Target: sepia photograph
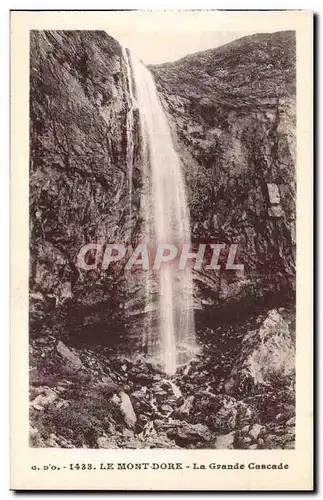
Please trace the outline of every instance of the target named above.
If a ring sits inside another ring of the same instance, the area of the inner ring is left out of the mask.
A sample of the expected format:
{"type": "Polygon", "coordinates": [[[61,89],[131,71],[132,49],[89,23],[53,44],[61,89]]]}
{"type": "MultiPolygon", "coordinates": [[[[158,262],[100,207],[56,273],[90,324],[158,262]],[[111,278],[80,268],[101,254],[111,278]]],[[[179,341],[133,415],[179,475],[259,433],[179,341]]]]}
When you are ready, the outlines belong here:
{"type": "Polygon", "coordinates": [[[295,403],[295,190],[295,33],[290,31],[247,35],[220,46],[189,54],[175,61],[147,65],[105,31],[31,31],[30,40],[30,442],[32,446],[111,448],[125,447],[282,449],[294,447],[295,403]]]}
{"type": "MultiPolygon", "coordinates": [[[[298,78],[299,34],[293,22],[260,24],[232,23],[232,29],[213,21],[201,28],[200,13],[189,24],[184,10],[182,29],[175,30],[181,12],[152,12],[161,25],[149,24],[149,12],[119,12],[119,17],[130,15],[132,30],[113,20],[113,12],[104,12],[106,24],[70,27],[68,23],[33,25],[28,30],[28,131],[28,159],[25,156],[28,229],[26,260],[28,291],[24,340],[28,345],[28,448],[34,450],[134,450],[166,450],[162,460],[121,460],[117,465],[101,464],[100,469],[204,469],[194,462],[186,466],[171,453],[182,450],[216,450],[207,463],[207,469],[289,469],[287,458],[263,460],[265,450],[296,452],[297,444],[296,378],[299,374],[296,354],[303,345],[298,332],[301,324],[299,305],[299,244],[299,192],[307,187],[299,181],[299,82],[298,78]],[[234,450],[254,452],[242,468],[234,450]]],[[[74,459],[67,462],[71,471],[83,467],[74,459]]],[[[305,327],[304,333],[310,350],[311,331],[305,327]]],[[[95,469],[92,461],[82,468],[95,469]]]]}

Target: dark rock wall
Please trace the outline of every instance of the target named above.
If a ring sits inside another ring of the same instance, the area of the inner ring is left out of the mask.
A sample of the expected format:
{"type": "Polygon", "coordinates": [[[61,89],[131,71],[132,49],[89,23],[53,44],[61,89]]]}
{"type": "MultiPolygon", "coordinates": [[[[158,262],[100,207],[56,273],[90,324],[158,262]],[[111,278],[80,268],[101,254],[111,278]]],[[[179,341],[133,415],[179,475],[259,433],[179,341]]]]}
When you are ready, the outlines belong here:
{"type": "Polygon", "coordinates": [[[188,189],[193,241],[238,244],[238,261],[246,266],[244,275],[237,276],[234,272],[209,275],[201,273],[196,277],[202,290],[212,298],[213,302],[225,304],[246,297],[253,298],[280,293],[285,298],[293,295],[295,268],[295,86],[295,32],[279,32],[272,34],[262,34],[245,37],[221,47],[191,55],[173,63],[151,66],[163,104],[168,114],[176,148],[182,160],[188,189]]]}
{"type": "MultiPolygon", "coordinates": [[[[126,124],[130,101],[125,63],[120,45],[103,31],[32,31],[30,38],[30,316],[34,331],[53,315],[53,324],[63,318],[72,329],[95,342],[100,328],[113,330],[119,334],[114,322],[125,325],[124,312],[133,301],[140,310],[140,286],[115,265],[109,272],[81,271],[75,265],[79,248],[90,242],[125,242],[135,246],[140,230],[139,204],[141,188],[141,171],[139,117],[134,115],[134,131],[133,218],[129,218],[129,183],[126,161],[126,124]],[[61,311],[58,319],[55,311],[61,311]]],[[[281,296],[285,299],[293,295],[295,267],[295,39],[293,31],[246,37],[219,48],[188,56],[176,62],[151,67],[165,109],[168,115],[176,148],[182,160],[188,190],[193,242],[238,243],[238,261],[245,265],[244,275],[235,272],[197,273],[196,307],[217,310],[232,302],[244,304],[243,298],[253,303],[256,297],[281,296]]]]}
{"type": "MultiPolygon", "coordinates": [[[[129,189],[126,160],[126,118],[130,103],[126,71],[121,46],[104,32],[96,31],[32,31],[30,38],[30,255],[31,319],[42,317],[54,308],[68,302],[86,306],[103,302],[105,311],[118,309],[118,297],[122,297],[122,280],[117,274],[106,273],[104,278],[94,271],[81,273],[76,266],[76,256],[82,246],[88,243],[126,241],[136,223],[129,220],[129,189]]],[[[139,136],[135,154],[139,156],[139,136]]],[[[135,131],[137,127],[139,117],[135,117],[135,131]]],[[[139,175],[135,168],[134,182],[139,175]]]]}

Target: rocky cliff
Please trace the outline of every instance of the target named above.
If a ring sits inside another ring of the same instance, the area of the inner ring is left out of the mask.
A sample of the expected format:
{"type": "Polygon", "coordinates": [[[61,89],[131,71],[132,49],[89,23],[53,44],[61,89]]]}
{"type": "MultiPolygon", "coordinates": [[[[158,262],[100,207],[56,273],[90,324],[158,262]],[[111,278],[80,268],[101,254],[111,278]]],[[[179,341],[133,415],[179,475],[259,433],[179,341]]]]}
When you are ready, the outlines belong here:
{"type": "Polygon", "coordinates": [[[292,32],[256,35],[241,39],[219,48],[188,56],[176,62],[151,67],[185,174],[190,210],[193,243],[238,243],[238,261],[245,265],[245,273],[230,272],[196,273],[196,305],[203,321],[196,321],[201,354],[191,365],[180,368],[174,378],[167,377],[144,359],[133,360],[128,354],[130,331],[142,338],[142,331],[127,312],[132,304],[140,313],[142,289],[116,266],[106,273],[80,270],[76,265],[76,256],[83,245],[92,242],[124,242],[134,245],[140,232],[141,221],[139,209],[142,178],[138,112],[133,115],[134,158],[132,205],[130,210],[126,125],[131,102],[125,62],[120,44],[103,31],[33,32],[30,39],[30,418],[30,442],[32,446],[112,448],[128,447],[251,448],[292,448],[294,444],[294,370],[295,328],[293,311],[295,264],[295,40],[292,32]]]}
{"type": "MultiPolygon", "coordinates": [[[[274,299],[277,306],[294,297],[295,256],[295,38],[293,31],[245,37],[219,48],[188,56],[176,62],[151,67],[170,123],[175,144],[182,161],[189,198],[193,242],[238,244],[238,261],[244,265],[244,273],[228,272],[196,273],[197,291],[196,307],[224,311],[234,303],[238,311],[259,299],[265,303],[274,299]]],[[[129,290],[129,282],[117,267],[107,273],[83,272],[76,267],[76,256],[82,245],[92,242],[134,242],[140,226],[139,203],[141,183],[139,117],[134,112],[134,133],[135,141],[132,210],[129,205],[129,182],[126,157],[127,153],[126,123],[130,100],[125,63],[120,45],[104,32],[31,32],[30,116],[30,218],[32,314],[36,327],[41,311],[46,313],[66,303],[76,308],[74,323],[84,325],[84,314],[97,313],[96,306],[107,320],[112,321],[123,306],[135,300],[136,288],[129,290]]]]}
{"type": "Polygon", "coordinates": [[[151,67],[172,128],[174,141],[185,171],[191,215],[193,242],[238,243],[238,261],[244,263],[245,271],[243,275],[224,273],[212,276],[196,275],[200,287],[211,299],[211,303],[223,307],[249,298],[253,302],[257,297],[267,302],[274,295],[282,300],[293,296],[295,269],[295,73],[296,56],[294,32],[279,32],[271,34],[258,34],[242,38],[221,47],[187,56],[175,62],[151,67]]]}
{"type": "MultiPolygon", "coordinates": [[[[107,321],[113,322],[115,313],[123,304],[124,281],[116,268],[104,275],[95,272],[84,272],[76,266],[76,257],[81,247],[92,242],[112,243],[117,241],[130,242],[135,229],[135,220],[129,218],[129,183],[126,158],[126,118],[130,103],[126,69],[121,46],[104,32],[88,31],[40,32],[32,31],[30,42],[30,255],[31,323],[33,333],[43,328],[44,319],[56,321],[56,311],[68,310],[66,317],[77,333],[86,327],[86,317],[92,314],[92,325],[96,324],[97,315],[100,310],[100,323],[107,321]]],[[[133,183],[137,190],[140,183],[140,176],[134,163],[133,183]]],[[[140,139],[135,131],[138,126],[138,116],[134,116],[134,133],[139,145],[140,139]]],[[[90,326],[86,334],[89,339],[94,333],[90,326]]],[[[134,195],[132,202],[135,206],[138,201],[134,195]]],[[[133,154],[139,157],[139,146],[133,154]]]]}

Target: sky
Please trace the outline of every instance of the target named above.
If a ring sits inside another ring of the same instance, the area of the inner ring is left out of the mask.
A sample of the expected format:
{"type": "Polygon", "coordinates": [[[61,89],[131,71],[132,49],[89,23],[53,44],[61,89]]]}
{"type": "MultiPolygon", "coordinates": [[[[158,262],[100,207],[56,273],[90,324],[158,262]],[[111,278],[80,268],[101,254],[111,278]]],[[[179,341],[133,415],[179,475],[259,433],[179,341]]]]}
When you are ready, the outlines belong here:
{"type": "Polygon", "coordinates": [[[118,33],[116,29],[114,33],[110,31],[108,33],[119,41],[123,45],[128,48],[140,59],[146,64],[156,64],[174,61],[188,54],[217,47],[240,37],[251,34],[250,32],[222,32],[212,31],[193,33],[188,33],[179,30],[174,33],[159,31],[150,32],[134,31],[127,33],[118,33]]]}
{"type": "Polygon", "coordinates": [[[220,46],[240,37],[259,32],[260,30],[248,30],[244,22],[240,25],[227,23],[223,27],[218,17],[212,15],[212,12],[192,11],[194,12],[166,11],[159,12],[153,11],[147,11],[143,12],[131,11],[118,16],[111,15],[111,20],[106,27],[107,33],[118,40],[120,44],[130,49],[134,54],[146,64],[156,64],[176,60],[188,54],[220,46]]]}

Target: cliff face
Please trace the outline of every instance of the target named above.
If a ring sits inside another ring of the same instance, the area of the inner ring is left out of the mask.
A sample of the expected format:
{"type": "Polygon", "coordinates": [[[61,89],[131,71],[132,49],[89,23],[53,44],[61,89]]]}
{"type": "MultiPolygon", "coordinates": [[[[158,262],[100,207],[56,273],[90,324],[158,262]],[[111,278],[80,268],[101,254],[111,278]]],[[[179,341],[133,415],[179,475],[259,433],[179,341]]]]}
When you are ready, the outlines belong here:
{"type": "Polygon", "coordinates": [[[245,37],[219,48],[187,56],[178,61],[151,67],[164,106],[167,111],[176,148],[182,160],[188,191],[193,241],[232,244],[238,244],[238,261],[246,266],[244,275],[221,273],[221,275],[199,274],[196,278],[204,295],[208,294],[212,303],[225,305],[248,296],[252,301],[279,292],[282,297],[293,295],[295,266],[295,32],[279,32],[245,37]]]}
{"type": "MultiPolygon", "coordinates": [[[[123,286],[121,277],[111,272],[103,277],[94,272],[82,272],[76,266],[76,256],[82,246],[92,242],[104,242],[127,241],[135,223],[129,219],[129,183],[126,161],[126,116],[130,105],[126,71],[121,46],[104,32],[69,31],[41,32],[32,31],[30,45],[30,184],[31,321],[45,318],[53,308],[66,304],[89,307],[93,304],[101,304],[102,313],[108,317],[112,317],[122,299],[123,286]]],[[[134,182],[139,175],[135,169],[134,182]]],[[[134,126],[139,119],[135,116],[134,126]]]]}
{"type": "MultiPolygon", "coordinates": [[[[246,302],[271,297],[286,299],[293,296],[295,268],[295,39],[293,31],[245,37],[219,48],[191,55],[175,62],[151,67],[163,104],[168,116],[175,145],[182,161],[188,193],[193,242],[238,244],[237,261],[244,264],[244,273],[228,272],[196,273],[196,308],[229,309],[233,302],[244,307],[246,302]]],[[[127,169],[127,114],[131,105],[127,77],[127,69],[120,44],[103,32],[31,32],[30,101],[30,170],[31,320],[35,325],[53,310],[69,308],[67,316],[81,330],[88,315],[92,316],[90,323],[114,321],[125,304],[140,309],[140,295],[127,277],[115,267],[107,273],[81,271],[75,266],[78,249],[91,242],[134,242],[140,226],[139,205],[141,186],[139,116],[134,111],[134,168],[131,218],[129,199],[129,177],[127,169]]]]}
{"type": "Polygon", "coordinates": [[[103,31],[51,32],[31,32],[30,99],[30,445],[38,447],[90,448],[223,448],[252,449],[293,448],[295,435],[294,363],[295,327],[293,311],[278,306],[294,295],[295,230],[295,42],[293,33],[288,32],[247,37],[216,49],[189,56],[176,62],[152,67],[162,102],[168,115],[174,142],[183,164],[188,194],[193,242],[238,244],[237,260],[245,265],[245,272],[196,273],[196,307],[202,309],[203,322],[196,321],[196,332],[201,353],[191,365],[180,367],[171,380],[144,357],[134,359],[130,339],[132,331],[143,345],[145,330],[139,325],[142,316],[129,313],[143,312],[145,287],[116,265],[106,272],[80,270],[75,264],[80,247],[91,242],[122,242],[134,246],[140,239],[140,195],[142,191],[141,146],[138,111],[133,111],[134,166],[132,181],[132,211],[130,207],[130,185],[127,167],[127,122],[131,103],[126,65],[120,45],[103,31]],[[238,321],[226,323],[220,314],[229,311],[230,321],[238,310],[238,321]]]}

